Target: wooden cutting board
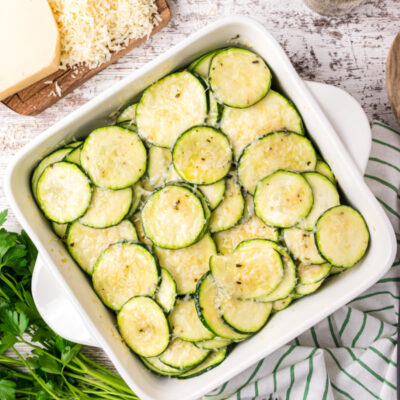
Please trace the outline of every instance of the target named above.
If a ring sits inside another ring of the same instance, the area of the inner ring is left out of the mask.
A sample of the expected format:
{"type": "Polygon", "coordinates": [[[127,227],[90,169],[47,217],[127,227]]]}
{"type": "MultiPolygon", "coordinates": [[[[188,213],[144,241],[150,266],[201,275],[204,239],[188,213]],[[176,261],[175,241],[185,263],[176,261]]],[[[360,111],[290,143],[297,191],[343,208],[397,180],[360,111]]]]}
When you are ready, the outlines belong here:
{"type": "MultiPolygon", "coordinates": [[[[110,60],[96,68],[90,69],[86,67],[80,67],[75,69],[59,70],[43,79],[7,98],[2,102],[8,107],[19,114],[28,115],[36,115],[52,105],[99,72],[144,42],[147,38],[135,39],[130,41],[126,47],[112,55],[110,60]]],[[[171,14],[166,0],[156,0],[156,2],[161,19],[159,23],[153,30],[151,35],[156,33],[168,24],[171,14]]]]}

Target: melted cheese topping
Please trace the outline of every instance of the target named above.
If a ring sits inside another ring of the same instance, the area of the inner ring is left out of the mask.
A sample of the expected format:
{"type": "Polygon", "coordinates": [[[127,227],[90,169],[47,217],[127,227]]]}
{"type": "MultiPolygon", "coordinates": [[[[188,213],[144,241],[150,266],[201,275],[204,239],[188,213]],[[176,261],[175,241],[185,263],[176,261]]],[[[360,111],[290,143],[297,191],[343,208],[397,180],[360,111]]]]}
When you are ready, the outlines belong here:
{"type": "Polygon", "coordinates": [[[279,284],[283,277],[283,266],[281,257],[279,253],[268,245],[264,245],[261,240],[255,250],[253,246],[240,246],[232,255],[214,256],[210,259],[211,270],[215,280],[229,295],[245,299],[255,298],[267,295],[273,291],[279,284]]]}
{"type": "Polygon", "coordinates": [[[197,313],[194,299],[178,299],[169,317],[169,320],[173,335],[183,340],[194,341],[204,340],[213,338],[215,335],[205,327],[200,320],[197,313]]]}
{"type": "Polygon", "coordinates": [[[302,175],[287,171],[279,171],[268,176],[261,181],[257,187],[254,197],[255,210],[257,215],[266,223],[273,226],[282,227],[289,227],[293,226],[306,216],[308,215],[313,204],[313,193],[310,186],[302,175]]]}
{"type": "Polygon", "coordinates": [[[208,234],[197,243],[189,247],[177,250],[168,250],[155,247],[155,251],[161,265],[169,271],[176,282],[178,294],[187,294],[195,292],[197,283],[200,279],[209,269],[209,258],[216,253],[215,244],[208,234]]]}
{"type": "Polygon", "coordinates": [[[37,198],[46,216],[55,222],[62,223],[70,222],[75,220],[84,214],[90,203],[92,196],[92,190],[90,182],[86,175],[74,164],[59,162],[50,165],[45,169],[38,181],[37,188],[37,198]]]}
{"type": "Polygon", "coordinates": [[[182,135],[175,145],[173,151],[173,158],[174,166],[179,175],[183,177],[184,180],[194,184],[202,185],[215,183],[225,177],[230,170],[232,158],[232,152],[227,137],[211,127],[196,127],[182,135]]]}
{"type": "Polygon", "coordinates": [[[112,243],[123,240],[130,240],[134,241],[138,239],[135,229],[131,222],[126,220],[115,226],[104,229],[99,229],[87,227],[75,221],[70,227],[68,231],[67,244],[69,250],[73,257],[84,271],[91,274],[96,261],[102,252],[104,250],[112,243]]]}
{"type": "Polygon", "coordinates": [[[295,258],[306,264],[321,264],[325,261],[320,255],[316,246],[314,238],[314,234],[315,233],[295,228],[285,229],[283,234],[286,245],[294,257],[295,258]]]}
{"type": "Polygon", "coordinates": [[[226,188],[223,200],[216,209],[212,212],[210,222],[210,232],[217,232],[228,229],[235,225],[239,221],[243,214],[244,206],[244,199],[239,185],[234,178],[226,180],[226,188]]]}
{"type": "Polygon", "coordinates": [[[271,78],[270,70],[261,57],[254,53],[245,49],[231,48],[220,52],[215,55],[212,60],[209,72],[209,80],[214,94],[218,101],[234,107],[249,107],[263,97],[267,92],[270,86],[271,78]]]}
{"type": "Polygon", "coordinates": [[[146,203],[142,212],[142,220],[145,233],[156,245],[166,248],[179,248],[187,246],[196,241],[205,226],[206,220],[203,207],[199,198],[189,190],[185,188],[177,186],[166,186],[151,196],[146,203]]]}
{"type": "Polygon", "coordinates": [[[168,348],[164,351],[160,357],[160,360],[168,365],[178,368],[184,368],[198,363],[202,361],[209,353],[209,351],[200,349],[193,344],[189,342],[181,340],[176,338],[169,344],[168,348]]]}
{"type": "Polygon", "coordinates": [[[300,172],[314,170],[317,160],[315,151],[309,140],[299,135],[287,132],[279,132],[268,135],[251,144],[244,152],[241,157],[238,168],[238,173],[239,179],[244,188],[251,193],[254,193],[255,188],[258,181],[267,175],[279,169],[285,169],[300,172]]]}
{"type": "Polygon", "coordinates": [[[299,223],[299,228],[309,230],[313,229],[318,219],[327,209],[340,204],[340,199],[339,194],[335,186],[324,176],[318,173],[306,173],[304,176],[308,182],[312,189],[314,201],[312,209],[306,218],[299,223]]]}
{"type": "Polygon", "coordinates": [[[364,220],[360,214],[355,210],[348,206],[339,206],[327,211],[318,221],[316,235],[318,246],[322,254],[328,261],[337,266],[346,267],[351,267],[363,256],[368,246],[369,240],[369,233],[364,220]]]}
{"type": "Polygon", "coordinates": [[[142,142],[136,133],[119,127],[113,126],[114,127],[99,128],[93,131],[86,140],[81,153],[81,160],[82,166],[97,186],[113,189],[119,189],[132,185],[138,181],[145,172],[147,161],[147,154],[146,149],[142,142]]]}
{"type": "Polygon", "coordinates": [[[92,278],[94,287],[96,291],[106,305],[115,310],[119,310],[125,302],[134,296],[145,295],[151,296],[155,291],[159,280],[156,262],[154,258],[149,251],[140,245],[131,243],[114,243],[105,250],[96,263],[92,278]]]}
{"type": "Polygon", "coordinates": [[[258,138],[270,132],[286,129],[300,134],[304,134],[301,118],[294,106],[290,104],[286,98],[274,91],[270,90],[264,98],[253,106],[244,109],[240,109],[227,107],[224,109],[220,124],[222,130],[229,138],[234,149],[235,157],[238,158],[246,146],[258,138]]]}
{"type": "Polygon", "coordinates": [[[162,352],[167,346],[169,341],[169,332],[168,323],[164,314],[158,305],[152,299],[145,297],[137,297],[132,299],[124,305],[118,315],[118,323],[121,335],[129,346],[138,354],[145,357],[149,357],[156,356],[162,352]]]}
{"type": "Polygon", "coordinates": [[[147,142],[163,147],[172,147],[179,135],[193,126],[202,124],[207,114],[207,104],[205,91],[199,80],[189,72],[184,71],[169,75],[149,87],[143,94],[137,108],[136,119],[139,133],[147,142]]]}
{"type": "Polygon", "coordinates": [[[123,219],[130,209],[132,201],[133,193],[131,188],[120,190],[111,190],[94,187],[92,200],[90,205],[84,216],[80,218],[80,222],[84,225],[99,228],[101,228],[117,224],[123,219]]]}
{"type": "Polygon", "coordinates": [[[228,230],[214,234],[214,238],[216,242],[218,250],[221,254],[231,254],[239,243],[245,240],[258,238],[263,239],[278,240],[278,232],[276,228],[273,228],[266,225],[256,216],[252,216],[247,222],[236,226],[228,230]]]}

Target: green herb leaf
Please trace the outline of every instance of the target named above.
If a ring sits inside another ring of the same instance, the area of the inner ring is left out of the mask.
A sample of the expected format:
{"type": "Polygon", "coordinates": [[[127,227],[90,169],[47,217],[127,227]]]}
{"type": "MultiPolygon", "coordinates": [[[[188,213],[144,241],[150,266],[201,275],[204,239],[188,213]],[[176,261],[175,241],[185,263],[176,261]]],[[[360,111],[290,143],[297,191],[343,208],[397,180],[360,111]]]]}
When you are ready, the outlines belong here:
{"type": "Polygon", "coordinates": [[[61,374],[61,369],[60,365],[57,361],[46,354],[44,354],[39,357],[39,362],[41,370],[48,373],[53,374],[61,374]]]}
{"type": "Polygon", "coordinates": [[[5,379],[1,379],[0,382],[0,399],[5,400],[15,400],[16,398],[16,391],[15,393],[16,383],[13,381],[5,379]]]}
{"type": "Polygon", "coordinates": [[[81,345],[77,344],[72,347],[68,346],[62,351],[61,358],[62,364],[65,366],[69,364],[79,353],[81,349],[81,345]]]}
{"type": "Polygon", "coordinates": [[[16,311],[12,311],[9,307],[9,305],[5,303],[0,303],[0,329],[4,334],[8,333],[17,336],[22,336],[25,332],[29,324],[29,320],[25,314],[26,313],[19,313],[16,311]]]}

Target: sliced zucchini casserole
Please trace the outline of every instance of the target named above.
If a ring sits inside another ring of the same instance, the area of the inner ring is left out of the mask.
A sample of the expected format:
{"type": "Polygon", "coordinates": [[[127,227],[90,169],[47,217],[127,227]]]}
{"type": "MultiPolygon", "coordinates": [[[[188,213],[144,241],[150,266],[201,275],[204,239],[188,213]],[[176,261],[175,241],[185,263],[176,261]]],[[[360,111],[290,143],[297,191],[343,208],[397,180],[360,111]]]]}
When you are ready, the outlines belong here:
{"type": "Polygon", "coordinates": [[[362,215],[344,202],[332,170],[307,136],[300,114],[290,100],[271,87],[272,74],[266,62],[257,54],[244,48],[231,47],[215,50],[201,56],[185,68],[170,74],[152,84],[130,105],[121,112],[114,125],[96,128],[86,138],[64,145],[42,159],[34,168],[31,182],[33,195],[39,207],[80,268],[88,275],[98,296],[107,307],[114,311],[121,336],[146,367],[157,374],[185,379],[199,375],[219,365],[228,355],[234,344],[247,339],[263,328],[273,314],[285,309],[294,301],[319,289],[329,276],[340,273],[357,264],[366,253],[369,243],[369,231],[362,215]]]}

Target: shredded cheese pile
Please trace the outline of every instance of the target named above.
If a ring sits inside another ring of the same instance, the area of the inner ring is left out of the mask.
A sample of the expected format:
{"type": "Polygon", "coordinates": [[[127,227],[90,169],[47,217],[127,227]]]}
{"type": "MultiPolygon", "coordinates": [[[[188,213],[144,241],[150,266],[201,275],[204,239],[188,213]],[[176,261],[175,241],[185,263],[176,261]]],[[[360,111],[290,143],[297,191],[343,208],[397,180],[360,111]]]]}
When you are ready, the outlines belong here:
{"type": "Polygon", "coordinates": [[[85,65],[92,69],[109,60],[112,53],[122,49],[130,40],[149,36],[154,26],[160,22],[160,17],[154,0],[48,0],[51,7],[60,32],[61,46],[61,68],[85,65]]]}

